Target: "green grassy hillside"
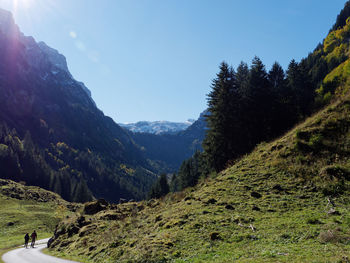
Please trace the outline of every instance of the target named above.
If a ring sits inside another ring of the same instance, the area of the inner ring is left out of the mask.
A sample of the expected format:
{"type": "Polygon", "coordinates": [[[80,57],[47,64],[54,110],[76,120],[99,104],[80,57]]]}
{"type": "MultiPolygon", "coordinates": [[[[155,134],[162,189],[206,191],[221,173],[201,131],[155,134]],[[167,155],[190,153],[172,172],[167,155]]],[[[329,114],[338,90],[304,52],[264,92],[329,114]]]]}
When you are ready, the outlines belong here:
{"type": "Polygon", "coordinates": [[[0,255],[7,250],[23,243],[25,233],[31,233],[34,229],[37,231],[39,239],[50,237],[58,222],[65,216],[70,214],[80,207],[63,200],[56,194],[41,189],[37,187],[28,187],[9,180],[4,180],[0,179],[0,201],[1,205],[0,214],[0,255]]]}
{"type": "Polygon", "coordinates": [[[154,200],[103,207],[101,211],[93,215],[83,215],[85,211],[62,222],[56,233],[57,238],[53,245],[52,253],[80,256],[87,262],[229,262],[235,260],[239,262],[348,262],[350,243],[350,132],[350,99],[348,95],[329,106],[274,142],[261,144],[251,153],[217,176],[199,184],[196,188],[188,189],[184,192],[169,195],[162,200],[154,200]]]}

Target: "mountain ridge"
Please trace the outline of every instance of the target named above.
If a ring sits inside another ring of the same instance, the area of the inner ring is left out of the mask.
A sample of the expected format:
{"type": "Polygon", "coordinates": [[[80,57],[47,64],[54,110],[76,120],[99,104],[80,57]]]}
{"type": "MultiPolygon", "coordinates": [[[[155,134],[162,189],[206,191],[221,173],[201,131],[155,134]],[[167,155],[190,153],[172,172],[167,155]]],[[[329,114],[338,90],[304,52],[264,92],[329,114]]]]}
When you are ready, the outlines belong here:
{"type": "Polygon", "coordinates": [[[208,113],[207,109],[200,114],[199,118],[184,130],[169,134],[167,133],[158,134],[142,133],[132,133],[132,136],[136,143],[142,147],[146,158],[152,162],[154,166],[158,167],[159,171],[169,173],[173,173],[177,171],[184,160],[191,157],[196,151],[202,151],[202,143],[207,129],[206,116],[208,113]]]}
{"type": "Polygon", "coordinates": [[[119,123],[120,126],[125,128],[135,133],[149,133],[158,135],[161,134],[170,134],[178,132],[186,129],[193,124],[195,120],[188,120],[186,122],[182,122],[160,121],[140,121],[133,123],[119,123]]]}
{"type": "Polygon", "coordinates": [[[42,42],[38,43],[31,37],[24,36],[15,23],[11,13],[1,9],[0,14],[0,55],[3,59],[0,65],[0,90],[2,94],[0,101],[0,117],[3,135],[1,143],[10,149],[0,161],[1,165],[5,168],[1,176],[7,179],[20,180],[24,175],[22,166],[27,162],[31,163],[32,169],[39,166],[43,176],[48,178],[37,178],[38,171],[32,170],[26,170],[24,180],[48,189],[57,191],[61,194],[63,184],[69,183],[73,188],[66,193],[70,201],[78,190],[87,192],[84,198],[103,197],[107,199],[116,201],[120,198],[133,199],[140,199],[145,196],[150,186],[156,177],[156,171],[144,157],[140,148],[129,134],[109,117],[96,107],[90,92],[83,83],[75,80],[68,69],[65,57],[42,42]],[[16,146],[13,140],[20,141],[21,145],[25,141],[31,141],[38,154],[32,154],[32,150],[28,149],[23,151],[16,146]],[[15,176],[8,165],[7,158],[11,158],[17,167],[15,176]],[[62,154],[62,150],[72,158],[68,158],[62,154]],[[32,156],[32,160],[26,160],[27,156],[32,156]],[[38,157],[42,162],[33,160],[38,157]],[[36,176],[30,177],[33,172],[36,176]],[[97,185],[96,180],[101,181],[97,185]],[[40,180],[47,182],[43,184],[40,180]]]}

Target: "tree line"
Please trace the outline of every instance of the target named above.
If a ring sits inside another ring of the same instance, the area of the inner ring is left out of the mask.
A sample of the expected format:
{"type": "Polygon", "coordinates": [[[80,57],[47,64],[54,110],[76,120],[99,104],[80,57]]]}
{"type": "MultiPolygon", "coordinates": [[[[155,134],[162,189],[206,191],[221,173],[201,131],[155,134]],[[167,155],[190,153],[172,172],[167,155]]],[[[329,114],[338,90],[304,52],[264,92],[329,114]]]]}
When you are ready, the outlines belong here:
{"type": "Polygon", "coordinates": [[[0,126],[0,173],[2,178],[37,186],[55,192],[62,196],[66,201],[81,202],[89,201],[95,198],[103,197],[109,200],[117,202],[119,198],[134,199],[143,199],[149,188],[151,183],[148,177],[142,175],[145,173],[137,168],[131,169],[120,163],[104,159],[104,157],[93,152],[88,149],[85,151],[75,149],[63,142],[51,143],[45,148],[39,146],[33,141],[30,131],[26,132],[22,139],[15,129],[10,129],[4,122],[0,126]]]}
{"type": "MultiPolygon", "coordinates": [[[[197,184],[200,179],[207,176],[212,172],[216,173],[222,171],[232,162],[241,156],[251,151],[258,144],[264,141],[269,141],[282,134],[316,110],[319,106],[315,101],[316,95],[315,91],[320,85],[320,78],[313,78],[310,72],[312,67],[314,75],[325,76],[322,68],[314,69],[314,64],[310,62],[311,55],[299,63],[294,60],[290,62],[286,72],[278,62],[274,63],[268,72],[260,58],[255,57],[250,66],[246,62],[241,62],[236,69],[224,62],[220,65],[216,78],[212,81],[211,90],[207,97],[208,111],[206,118],[208,128],[203,143],[203,152],[198,152],[183,162],[179,170],[168,182],[168,191],[179,191],[197,184]]],[[[154,185],[149,195],[150,199],[156,196],[151,193],[164,193],[159,183],[154,185]]]]}

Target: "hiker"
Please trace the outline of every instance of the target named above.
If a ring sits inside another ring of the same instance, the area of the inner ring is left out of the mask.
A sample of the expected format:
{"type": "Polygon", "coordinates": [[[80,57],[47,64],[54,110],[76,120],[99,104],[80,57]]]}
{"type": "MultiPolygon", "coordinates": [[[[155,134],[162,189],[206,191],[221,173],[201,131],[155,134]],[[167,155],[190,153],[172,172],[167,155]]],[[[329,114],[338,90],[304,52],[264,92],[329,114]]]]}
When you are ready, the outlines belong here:
{"type": "Polygon", "coordinates": [[[35,241],[37,237],[37,236],[35,229],[31,235],[31,247],[34,248],[35,242],[35,241]]]}
{"type": "Polygon", "coordinates": [[[28,233],[26,233],[24,237],[25,243],[24,244],[25,248],[29,248],[26,246],[28,246],[29,238],[30,238],[28,233]]]}

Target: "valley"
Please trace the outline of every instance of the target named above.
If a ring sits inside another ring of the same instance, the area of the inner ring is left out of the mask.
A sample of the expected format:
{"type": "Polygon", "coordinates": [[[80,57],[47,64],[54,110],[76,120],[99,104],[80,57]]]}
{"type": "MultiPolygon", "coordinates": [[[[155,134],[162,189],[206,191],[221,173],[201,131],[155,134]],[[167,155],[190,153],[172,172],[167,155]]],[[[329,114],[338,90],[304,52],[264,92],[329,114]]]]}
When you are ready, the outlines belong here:
{"type": "Polygon", "coordinates": [[[86,262],[127,262],[131,260],[135,262],[303,262],[345,262],[349,256],[349,199],[350,173],[348,161],[349,141],[349,96],[308,119],[302,124],[275,141],[258,145],[254,151],[214,178],[208,178],[197,186],[178,193],[170,194],[161,200],[153,200],[108,207],[93,215],[84,215],[87,225],[77,229],[79,217],[71,218],[60,223],[56,240],[53,244],[53,254],[63,256],[67,253],[75,255],[84,254],[86,262]],[[333,134],[323,140],[316,152],[313,147],[306,151],[298,147],[301,134],[333,134]],[[69,238],[69,229],[76,229],[76,233],[69,238]]]}
{"type": "MultiPolygon", "coordinates": [[[[24,234],[36,229],[40,239],[52,237],[46,253],[61,258],[83,262],[155,263],[210,262],[334,262],[345,263],[350,262],[350,1],[347,1],[324,40],[311,52],[299,61],[292,59],[285,70],[277,61],[267,68],[259,57],[255,56],[250,63],[240,62],[234,67],[222,60],[207,94],[207,109],[194,121],[184,123],[158,122],[140,122],[127,125],[119,125],[99,109],[85,84],[75,79],[68,69],[66,58],[48,45],[22,33],[10,12],[0,8],[0,139],[0,255],[22,244],[24,234]]],[[[69,31],[70,38],[77,42],[77,32],[69,31]]],[[[88,49],[80,44],[80,51],[88,53],[88,49]]]]}

